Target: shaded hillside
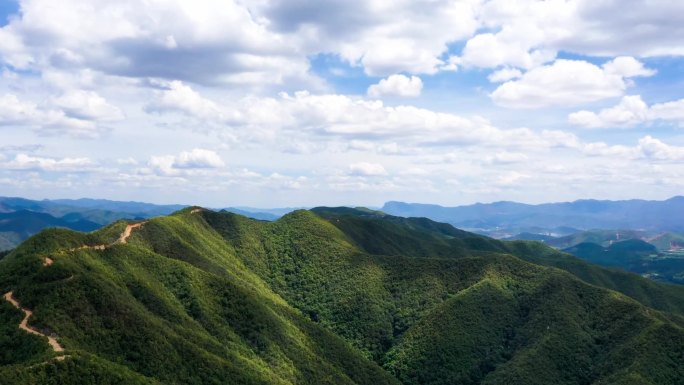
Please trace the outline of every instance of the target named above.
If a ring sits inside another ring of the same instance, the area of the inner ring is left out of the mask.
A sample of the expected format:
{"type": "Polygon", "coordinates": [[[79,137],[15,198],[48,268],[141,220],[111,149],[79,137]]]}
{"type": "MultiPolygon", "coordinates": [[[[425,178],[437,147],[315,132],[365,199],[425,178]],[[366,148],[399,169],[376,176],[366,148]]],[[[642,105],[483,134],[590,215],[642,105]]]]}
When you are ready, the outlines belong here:
{"type": "Polygon", "coordinates": [[[100,228],[99,224],[85,220],[80,219],[72,220],[66,220],[62,218],[56,218],[48,214],[24,210],[0,213],[0,250],[3,250],[12,248],[30,236],[48,227],[57,227],[68,228],[74,230],[88,232],[100,228]]]}
{"type": "Polygon", "coordinates": [[[106,379],[112,383],[211,384],[215,383],[292,384],[681,384],[684,377],[684,294],[678,287],[659,285],[634,275],[602,269],[534,242],[503,242],[457,230],[450,226],[423,219],[403,219],[368,210],[320,209],[293,212],[274,222],[257,221],[233,214],[190,209],[128,228],[120,222],[88,235],[55,228],[33,237],[0,261],[0,290],[13,293],[22,306],[35,312],[28,323],[43,333],[55,336],[65,349],[62,361],[49,359],[55,355],[41,337],[19,332],[20,312],[6,302],[0,305],[0,327],[14,337],[0,340],[1,359],[0,378],[11,384],[35,383],[49,377],[57,384],[93,383],[89,379],[106,379]],[[563,266],[570,273],[540,264],[563,266]]]}

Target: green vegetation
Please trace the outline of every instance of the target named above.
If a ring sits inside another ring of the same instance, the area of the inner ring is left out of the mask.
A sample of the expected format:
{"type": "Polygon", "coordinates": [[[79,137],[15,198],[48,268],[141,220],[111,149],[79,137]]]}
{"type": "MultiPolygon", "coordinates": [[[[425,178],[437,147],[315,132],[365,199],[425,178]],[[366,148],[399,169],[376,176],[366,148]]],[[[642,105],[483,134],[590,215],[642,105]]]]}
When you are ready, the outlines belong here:
{"type": "Polygon", "coordinates": [[[594,243],[582,243],[564,250],[564,251],[579,257],[590,262],[605,266],[620,268],[627,271],[639,274],[657,281],[684,284],[684,253],[677,251],[659,252],[654,245],[637,239],[628,240],[614,243],[607,247],[603,247],[594,243]]]}
{"type": "Polygon", "coordinates": [[[56,360],[44,339],[16,329],[22,314],[5,301],[0,307],[1,349],[0,376],[7,384],[47,383],[216,384],[536,384],[683,384],[684,372],[684,291],[624,273],[600,268],[535,242],[501,242],[424,219],[395,217],[368,210],[322,208],[291,213],[274,222],[262,222],[234,214],[185,209],[167,217],[155,218],[133,231],[127,242],[101,250],[73,248],[114,243],[127,224],[121,221],[89,235],[55,228],[32,237],[0,261],[0,291],[13,290],[21,305],[34,311],[29,323],[46,334],[55,334],[68,355],[63,361],[56,360]],[[55,264],[43,266],[44,256],[50,256],[55,264]]]}

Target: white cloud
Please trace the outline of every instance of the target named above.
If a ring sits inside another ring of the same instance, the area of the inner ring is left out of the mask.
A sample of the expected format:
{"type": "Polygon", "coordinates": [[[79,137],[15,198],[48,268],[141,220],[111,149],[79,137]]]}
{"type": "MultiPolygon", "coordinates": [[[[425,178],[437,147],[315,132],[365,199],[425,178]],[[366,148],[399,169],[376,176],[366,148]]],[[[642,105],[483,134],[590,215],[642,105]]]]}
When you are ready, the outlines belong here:
{"type": "MultiPolygon", "coordinates": [[[[205,113],[205,109],[191,109],[192,103],[185,103],[170,104],[165,104],[167,108],[153,108],[160,113],[180,111],[189,116],[195,116],[203,127],[210,127],[226,135],[230,132],[230,141],[240,142],[243,147],[249,142],[259,146],[271,144],[294,153],[312,153],[326,148],[311,142],[334,142],[344,138],[346,148],[351,150],[372,151],[383,154],[403,154],[414,152],[416,148],[430,148],[446,146],[467,146],[471,145],[501,147],[524,146],[531,148],[567,147],[578,139],[564,132],[547,130],[537,133],[527,128],[499,129],[481,117],[464,117],[409,105],[387,106],[381,101],[350,97],[345,95],[327,94],[316,95],[303,91],[292,94],[281,93],[278,98],[249,97],[226,104],[220,104],[192,91],[193,97],[201,101],[200,105],[211,105],[211,114],[205,113]]],[[[160,101],[155,99],[150,105],[159,105],[160,101]]],[[[164,101],[165,95],[158,95],[164,101]]],[[[187,121],[182,121],[183,126],[187,125],[187,121]]]]}
{"type": "Polygon", "coordinates": [[[490,164],[510,164],[523,162],[529,159],[529,157],[522,153],[509,152],[503,151],[504,152],[499,152],[487,158],[486,162],[490,164]]]}
{"type": "Polygon", "coordinates": [[[34,103],[20,100],[16,95],[10,94],[6,94],[0,97],[0,126],[26,126],[34,128],[39,133],[45,135],[56,135],[65,133],[72,136],[79,137],[97,137],[103,129],[96,122],[68,116],[63,110],[46,107],[41,107],[34,103]]]}
{"type": "Polygon", "coordinates": [[[631,126],[648,120],[649,109],[645,102],[644,103],[640,96],[625,96],[617,106],[601,110],[598,114],[585,110],[576,112],[569,115],[568,119],[571,124],[589,128],[611,127],[622,126],[631,126]]]}
{"type": "Polygon", "coordinates": [[[190,151],[184,151],[177,155],[151,156],[148,164],[150,169],[141,169],[140,172],[144,174],[154,173],[161,176],[169,176],[174,177],[187,176],[208,170],[222,168],[226,165],[221,158],[216,152],[210,150],[197,148],[190,151]]]}
{"type": "Polygon", "coordinates": [[[490,96],[494,102],[503,106],[515,108],[536,108],[557,105],[573,105],[585,103],[622,95],[628,86],[627,78],[637,76],[651,76],[654,72],[646,69],[633,58],[618,58],[599,67],[586,61],[560,59],[551,64],[535,68],[527,72],[518,80],[511,80],[498,87],[490,96]]]}
{"type": "Polygon", "coordinates": [[[216,152],[204,149],[192,149],[194,150],[181,152],[174,160],[173,166],[177,168],[186,168],[190,169],[199,168],[219,168],[225,166],[224,162],[216,152]]]}
{"type": "Polygon", "coordinates": [[[201,83],[266,84],[282,84],[289,79],[310,82],[315,81],[308,73],[308,60],[293,38],[287,38],[268,29],[266,20],[256,20],[247,7],[235,1],[210,0],[184,1],[154,1],[132,0],[121,2],[96,0],[86,3],[76,0],[63,0],[58,8],[48,0],[23,0],[21,4],[21,16],[10,20],[9,24],[0,30],[4,43],[0,45],[0,53],[5,61],[17,68],[89,68],[110,74],[143,78],[148,77],[189,80],[201,83]]]}
{"type": "Polygon", "coordinates": [[[144,108],[148,112],[157,112],[159,113],[172,111],[195,117],[202,119],[209,119],[224,120],[223,113],[218,105],[212,101],[204,98],[189,86],[180,81],[172,81],[163,85],[165,89],[157,92],[157,97],[144,108]]]}
{"type": "Polygon", "coordinates": [[[469,38],[458,61],[461,65],[491,68],[506,66],[530,69],[555,59],[557,52],[564,51],[583,55],[607,57],[624,55],[642,57],[676,55],[681,56],[684,52],[681,42],[684,37],[684,28],[677,17],[684,12],[684,7],[681,3],[664,0],[631,2],[627,10],[623,2],[615,0],[597,2],[589,0],[549,0],[545,1],[525,0],[512,2],[508,0],[491,0],[481,3],[477,13],[479,21],[486,31],[469,38]]]}
{"type": "Polygon", "coordinates": [[[383,165],[377,163],[361,162],[356,163],[349,165],[349,174],[357,176],[382,176],[387,175],[387,171],[385,169],[383,165]]]}
{"type": "Polygon", "coordinates": [[[274,29],[284,34],[298,36],[309,51],[338,53],[344,60],[354,65],[362,65],[367,75],[382,76],[403,72],[416,74],[437,72],[445,63],[441,56],[447,51],[449,43],[469,37],[477,28],[476,9],[480,0],[467,0],[455,2],[442,2],[386,1],[382,0],[366,1],[359,0],[343,1],[337,0],[314,2],[302,0],[278,0],[270,2],[259,2],[260,6],[253,7],[257,13],[268,19],[274,29]]]}
{"type": "Polygon", "coordinates": [[[367,92],[370,97],[379,98],[386,96],[391,96],[414,97],[420,96],[423,86],[422,80],[416,76],[409,77],[401,74],[395,74],[383,79],[377,84],[372,85],[368,88],[367,92]]]}
{"type": "Polygon", "coordinates": [[[512,68],[503,68],[492,73],[488,76],[488,80],[493,83],[504,82],[522,77],[522,73],[520,70],[512,68]]]}
{"type": "Polygon", "coordinates": [[[655,104],[650,107],[651,116],[656,119],[669,120],[675,121],[684,122],[684,99],[679,99],[679,100],[668,102],[655,104]]]}
{"type": "Polygon", "coordinates": [[[79,172],[92,170],[95,165],[89,158],[64,158],[58,159],[32,156],[24,154],[17,154],[14,158],[3,165],[3,168],[11,170],[25,170],[48,171],[71,172],[79,172]]]}
{"type": "MultiPolygon", "coordinates": [[[[521,39],[522,36],[517,34],[514,35],[507,33],[511,30],[504,30],[498,34],[486,33],[477,35],[468,41],[464,49],[459,61],[462,65],[469,67],[473,66],[478,67],[494,68],[503,65],[524,68],[532,68],[553,60],[556,56],[556,52],[552,50],[530,50],[530,44],[521,39]]],[[[539,31],[532,31],[531,36],[541,32],[539,31]]]]}
{"type": "Polygon", "coordinates": [[[571,124],[587,128],[631,127],[646,122],[658,120],[675,121],[680,123],[684,122],[684,99],[665,103],[660,103],[649,106],[643,101],[639,95],[624,96],[619,104],[613,107],[602,109],[597,113],[585,110],[576,112],[569,115],[568,119],[571,124]]]}
{"type": "Polygon", "coordinates": [[[515,171],[511,171],[499,177],[494,181],[494,185],[502,187],[510,187],[518,185],[522,182],[526,180],[531,178],[531,176],[526,174],[515,171]]]}
{"type": "Polygon", "coordinates": [[[665,143],[649,135],[640,139],[637,148],[639,153],[643,155],[643,157],[650,159],[673,161],[684,161],[684,147],[672,146],[665,143]]]}
{"type": "Polygon", "coordinates": [[[69,116],[76,119],[104,121],[118,121],[124,118],[123,112],[117,107],[110,104],[101,96],[93,91],[75,90],[71,90],[58,97],[53,100],[53,104],[58,107],[69,116]]]}
{"type": "Polygon", "coordinates": [[[625,78],[641,76],[643,77],[647,77],[655,75],[657,71],[647,68],[639,61],[632,57],[620,56],[604,64],[603,68],[606,74],[613,74],[625,78]]]}
{"type": "Polygon", "coordinates": [[[635,160],[644,159],[653,161],[680,162],[684,161],[684,147],[670,145],[660,140],[649,135],[638,140],[640,141],[634,146],[615,145],[611,146],[601,142],[587,143],[582,146],[582,151],[589,155],[596,156],[608,156],[620,158],[634,159],[635,160]]]}

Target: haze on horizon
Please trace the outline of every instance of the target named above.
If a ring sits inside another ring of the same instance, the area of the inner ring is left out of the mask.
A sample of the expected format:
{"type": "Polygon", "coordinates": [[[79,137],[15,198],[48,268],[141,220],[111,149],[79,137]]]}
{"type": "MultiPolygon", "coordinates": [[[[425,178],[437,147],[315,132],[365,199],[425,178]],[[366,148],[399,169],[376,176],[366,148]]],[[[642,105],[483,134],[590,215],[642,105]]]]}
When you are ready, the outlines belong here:
{"type": "Polygon", "coordinates": [[[595,199],[665,199],[681,194],[684,183],[684,23],[684,3],[669,1],[567,0],[355,1],[105,0],[3,0],[0,9],[0,195],[33,198],[101,198],[166,203],[198,204],[213,207],[238,206],[271,207],[333,205],[379,206],[390,200],[456,205],[504,200],[534,203],[595,199]]]}

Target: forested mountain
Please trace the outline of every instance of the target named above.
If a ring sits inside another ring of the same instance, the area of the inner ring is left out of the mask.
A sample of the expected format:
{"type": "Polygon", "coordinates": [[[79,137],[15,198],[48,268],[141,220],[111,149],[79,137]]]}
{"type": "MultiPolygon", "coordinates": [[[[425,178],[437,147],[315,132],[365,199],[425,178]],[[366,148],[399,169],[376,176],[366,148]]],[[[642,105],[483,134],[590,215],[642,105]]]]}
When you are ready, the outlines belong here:
{"type": "Polygon", "coordinates": [[[0,378],[8,384],[47,383],[212,384],[684,384],[684,287],[658,284],[631,274],[601,268],[535,242],[494,240],[422,218],[401,218],[374,211],[342,208],[321,208],[295,211],[273,222],[258,221],[230,213],[188,208],[169,216],[133,224],[120,221],[88,235],[58,228],[42,231],[0,260],[0,287],[7,300],[0,302],[0,327],[6,337],[0,340],[0,378]],[[17,306],[32,311],[27,324],[37,335],[17,328],[23,317],[17,306]],[[63,351],[50,346],[43,335],[52,337],[63,351]]]}

